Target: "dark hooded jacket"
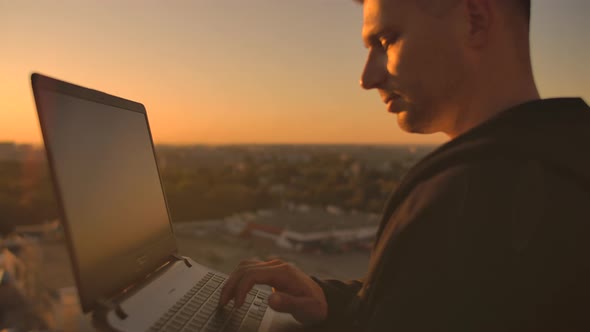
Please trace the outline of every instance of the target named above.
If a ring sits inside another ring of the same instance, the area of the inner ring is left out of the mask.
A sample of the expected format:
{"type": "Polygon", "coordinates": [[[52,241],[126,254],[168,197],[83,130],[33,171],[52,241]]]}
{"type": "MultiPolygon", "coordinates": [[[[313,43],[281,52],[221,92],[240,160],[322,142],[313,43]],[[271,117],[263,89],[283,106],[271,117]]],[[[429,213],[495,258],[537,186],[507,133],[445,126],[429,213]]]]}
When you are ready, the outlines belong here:
{"type": "Polygon", "coordinates": [[[329,307],[328,318],[319,330],[356,331],[590,331],[590,107],[580,98],[563,98],[533,101],[512,108],[440,147],[411,169],[388,201],[371,255],[368,272],[365,278],[346,282],[331,280],[316,280],[323,288],[329,307]]]}

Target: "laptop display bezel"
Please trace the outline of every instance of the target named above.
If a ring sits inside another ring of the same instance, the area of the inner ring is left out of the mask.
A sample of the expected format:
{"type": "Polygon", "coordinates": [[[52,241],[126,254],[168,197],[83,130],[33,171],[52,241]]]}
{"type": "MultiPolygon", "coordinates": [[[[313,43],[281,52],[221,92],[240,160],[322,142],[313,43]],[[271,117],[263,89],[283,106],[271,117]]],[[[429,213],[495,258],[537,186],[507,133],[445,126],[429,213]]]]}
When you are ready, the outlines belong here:
{"type": "Polygon", "coordinates": [[[33,92],[50,172],[59,213],[66,237],[66,241],[71,260],[81,306],[84,313],[90,312],[96,309],[100,302],[109,300],[120,295],[140,283],[146,276],[171,260],[173,255],[178,253],[169,207],[163,186],[146,109],[143,104],[73,84],[36,73],[32,73],[31,78],[33,92]],[[48,142],[47,127],[43,119],[42,112],[49,112],[44,107],[40,95],[43,91],[48,91],[114,107],[127,111],[141,113],[145,119],[155,164],[159,179],[169,224],[170,232],[154,245],[153,241],[145,247],[146,251],[141,260],[131,259],[127,262],[117,262],[129,267],[134,266],[137,271],[137,276],[132,279],[122,280],[120,284],[97,297],[88,295],[92,282],[101,282],[96,280],[83,280],[78,257],[73,241],[70,223],[65,212],[65,206],[55,167],[54,157],[50,145],[44,142],[48,142]]]}

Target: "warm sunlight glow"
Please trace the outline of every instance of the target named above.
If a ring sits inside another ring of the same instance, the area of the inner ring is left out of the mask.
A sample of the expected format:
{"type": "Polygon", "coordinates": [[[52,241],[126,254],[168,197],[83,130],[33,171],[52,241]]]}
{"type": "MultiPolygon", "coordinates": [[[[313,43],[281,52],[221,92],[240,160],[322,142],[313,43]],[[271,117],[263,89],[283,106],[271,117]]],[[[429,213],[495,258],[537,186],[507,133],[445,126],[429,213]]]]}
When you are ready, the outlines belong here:
{"type": "MultiPolygon", "coordinates": [[[[243,1],[217,2],[146,3],[130,2],[105,4],[96,2],[65,1],[55,2],[43,1],[29,2],[3,2],[0,33],[4,46],[0,71],[0,141],[39,143],[41,139],[28,77],[33,71],[144,103],[147,109],[155,142],[179,144],[204,143],[439,143],[446,141],[443,135],[420,136],[403,133],[398,127],[395,115],[387,113],[377,94],[360,89],[358,83],[366,53],[360,37],[361,8],[352,1],[247,2],[243,1]]],[[[588,6],[587,2],[576,1],[571,7],[559,6],[548,1],[538,1],[536,5],[532,29],[533,62],[538,85],[544,97],[561,95],[589,97],[590,89],[587,60],[590,56],[588,43],[580,43],[587,26],[576,6],[588,6]]]]}

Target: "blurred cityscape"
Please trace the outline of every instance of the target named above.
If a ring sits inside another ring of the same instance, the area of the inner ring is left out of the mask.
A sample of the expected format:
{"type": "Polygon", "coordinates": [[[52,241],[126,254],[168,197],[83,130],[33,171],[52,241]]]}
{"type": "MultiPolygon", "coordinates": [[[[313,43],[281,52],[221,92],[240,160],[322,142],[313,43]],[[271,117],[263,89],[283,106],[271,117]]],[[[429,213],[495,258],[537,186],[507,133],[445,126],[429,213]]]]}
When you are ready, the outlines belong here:
{"type": "MultiPolygon", "coordinates": [[[[369,253],[380,220],[379,215],[386,199],[412,165],[433,150],[435,146],[313,145],[272,145],[176,146],[158,145],[155,149],[180,253],[227,274],[244,258],[267,259],[277,257],[290,262],[312,275],[345,279],[361,277],[367,268],[369,253]]],[[[44,152],[41,147],[0,142],[0,283],[0,327],[15,326],[9,319],[27,321],[27,328],[57,327],[67,331],[67,311],[78,312],[73,276],[44,152]],[[6,311],[5,307],[17,308],[19,304],[28,310],[6,311]],[[22,318],[33,311],[37,320],[22,318]]]]}

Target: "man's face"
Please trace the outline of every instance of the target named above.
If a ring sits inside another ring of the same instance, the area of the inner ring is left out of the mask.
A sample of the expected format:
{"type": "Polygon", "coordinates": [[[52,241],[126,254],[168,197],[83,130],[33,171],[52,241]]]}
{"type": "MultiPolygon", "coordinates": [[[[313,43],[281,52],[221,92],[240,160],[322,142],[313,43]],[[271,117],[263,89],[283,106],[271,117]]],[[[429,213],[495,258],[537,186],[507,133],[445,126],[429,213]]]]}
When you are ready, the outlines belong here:
{"type": "Polygon", "coordinates": [[[362,77],[362,86],[367,89],[377,89],[387,106],[388,111],[397,114],[399,127],[408,132],[423,133],[446,132],[456,120],[458,104],[466,75],[465,58],[461,40],[461,13],[456,8],[457,0],[364,0],[363,38],[369,51],[367,62],[362,77]]]}

